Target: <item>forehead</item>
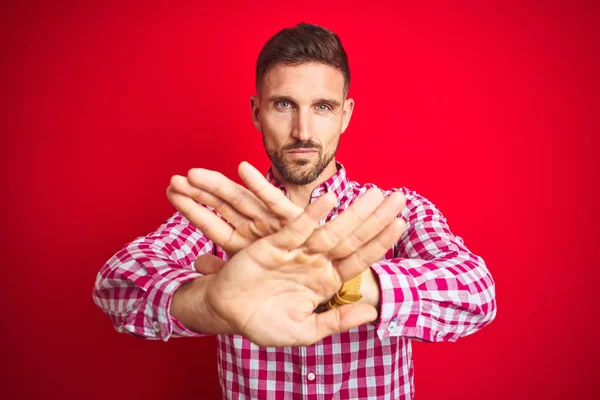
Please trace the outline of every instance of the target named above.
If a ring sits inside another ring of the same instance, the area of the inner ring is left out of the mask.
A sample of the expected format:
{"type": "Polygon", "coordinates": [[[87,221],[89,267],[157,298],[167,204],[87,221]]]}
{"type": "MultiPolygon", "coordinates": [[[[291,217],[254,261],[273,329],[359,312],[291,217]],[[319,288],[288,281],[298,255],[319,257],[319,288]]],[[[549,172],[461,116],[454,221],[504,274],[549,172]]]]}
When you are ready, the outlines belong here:
{"type": "Polygon", "coordinates": [[[343,75],[340,71],[329,65],[311,62],[292,66],[279,63],[269,69],[263,81],[261,92],[265,98],[272,95],[290,96],[299,99],[306,98],[306,99],[326,97],[342,98],[344,89],[344,79],[343,75]]]}

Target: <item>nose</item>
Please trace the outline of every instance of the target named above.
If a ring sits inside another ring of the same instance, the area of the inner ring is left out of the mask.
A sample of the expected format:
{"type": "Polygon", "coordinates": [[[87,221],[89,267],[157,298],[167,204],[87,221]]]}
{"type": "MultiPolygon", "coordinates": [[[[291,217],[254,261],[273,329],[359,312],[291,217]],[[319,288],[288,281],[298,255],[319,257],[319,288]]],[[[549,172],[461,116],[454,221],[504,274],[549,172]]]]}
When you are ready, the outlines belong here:
{"type": "Polygon", "coordinates": [[[299,107],[295,114],[294,119],[294,123],[292,135],[294,137],[300,141],[306,141],[312,137],[312,123],[310,114],[310,110],[306,110],[299,107]]]}

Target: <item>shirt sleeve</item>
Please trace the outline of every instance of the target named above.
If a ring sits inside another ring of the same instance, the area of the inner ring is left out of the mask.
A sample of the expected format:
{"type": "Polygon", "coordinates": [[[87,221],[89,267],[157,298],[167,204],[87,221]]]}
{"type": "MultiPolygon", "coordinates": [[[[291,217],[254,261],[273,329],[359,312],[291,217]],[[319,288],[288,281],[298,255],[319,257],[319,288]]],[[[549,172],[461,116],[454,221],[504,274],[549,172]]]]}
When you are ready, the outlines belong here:
{"type": "Polygon", "coordinates": [[[483,259],[469,251],[461,238],[452,234],[443,215],[431,202],[413,191],[402,189],[406,197],[406,206],[400,215],[407,223],[405,232],[393,250],[394,258],[382,260],[370,266],[378,277],[380,286],[380,316],[376,326],[378,337],[382,340],[390,336],[404,336],[429,342],[453,341],[478,331],[491,322],[496,314],[495,285],[483,259]]]}
{"type": "Polygon", "coordinates": [[[167,341],[170,337],[203,336],[207,335],[189,330],[170,315],[170,305],[173,294],[183,283],[201,276],[193,267],[194,260],[200,255],[213,252],[215,245],[186,219],[180,213],[176,213],[153,233],[134,240],[118,252],[104,264],[98,273],[93,291],[93,300],[112,321],[117,331],[127,333],[148,339],[160,339],[167,341]]]}

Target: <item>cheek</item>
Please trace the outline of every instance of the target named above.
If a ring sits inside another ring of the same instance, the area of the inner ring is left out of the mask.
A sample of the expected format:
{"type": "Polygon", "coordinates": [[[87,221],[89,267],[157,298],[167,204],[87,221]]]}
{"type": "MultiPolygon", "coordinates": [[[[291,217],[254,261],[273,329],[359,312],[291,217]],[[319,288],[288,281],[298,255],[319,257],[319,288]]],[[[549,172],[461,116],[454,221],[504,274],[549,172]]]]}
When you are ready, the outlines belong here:
{"type": "Polygon", "coordinates": [[[292,125],[292,117],[291,113],[274,113],[267,116],[267,123],[272,131],[285,131],[290,129],[292,125]]]}
{"type": "Polygon", "coordinates": [[[337,118],[317,118],[315,122],[314,128],[317,133],[320,140],[324,146],[330,145],[336,141],[336,137],[340,134],[341,130],[341,120],[337,118]]]}
{"type": "Polygon", "coordinates": [[[265,140],[269,143],[273,143],[278,145],[284,142],[289,137],[291,130],[291,119],[284,115],[278,114],[280,115],[269,115],[262,119],[261,118],[262,129],[265,136],[265,140]]]}

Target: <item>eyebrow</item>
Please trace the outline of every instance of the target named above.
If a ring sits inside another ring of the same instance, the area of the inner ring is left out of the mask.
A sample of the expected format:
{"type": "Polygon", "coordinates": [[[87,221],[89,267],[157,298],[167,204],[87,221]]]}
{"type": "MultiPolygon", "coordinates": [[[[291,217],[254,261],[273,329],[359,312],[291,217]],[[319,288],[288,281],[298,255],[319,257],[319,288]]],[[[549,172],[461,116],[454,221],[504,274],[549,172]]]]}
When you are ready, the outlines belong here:
{"type": "MultiPolygon", "coordinates": [[[[315,100],[312,104],[319,104],[326,103],[331,104],[332,108],[337,108],[341,106],[341,104],[338,100],[334,99],[322,98],[320,98],[315,100]]],[[[285,101],[292,102],[290,103],[296,104],[296,102],[291,98],[287,96],[279,95],[273,95],[268,97],[268,102],[285,101]]]]}

